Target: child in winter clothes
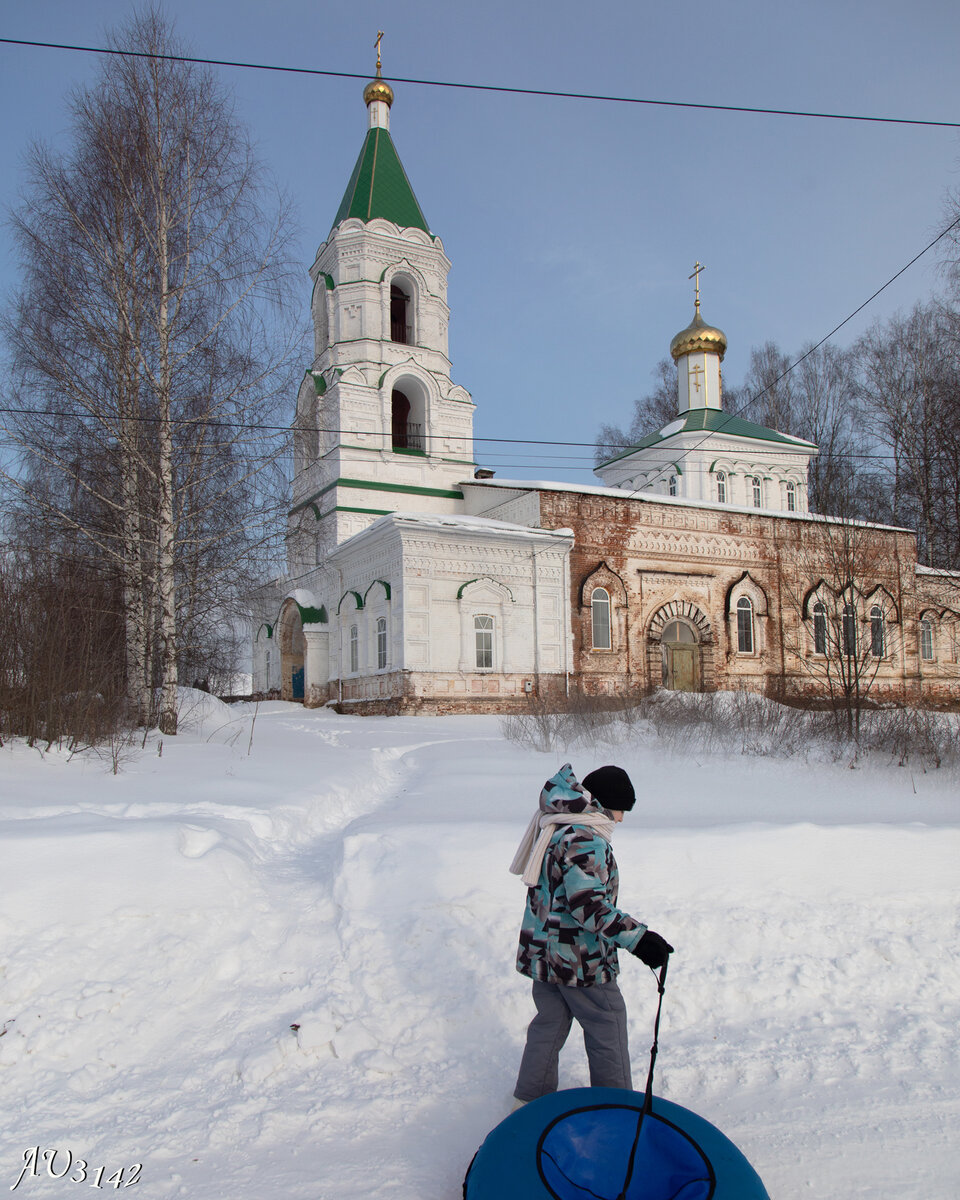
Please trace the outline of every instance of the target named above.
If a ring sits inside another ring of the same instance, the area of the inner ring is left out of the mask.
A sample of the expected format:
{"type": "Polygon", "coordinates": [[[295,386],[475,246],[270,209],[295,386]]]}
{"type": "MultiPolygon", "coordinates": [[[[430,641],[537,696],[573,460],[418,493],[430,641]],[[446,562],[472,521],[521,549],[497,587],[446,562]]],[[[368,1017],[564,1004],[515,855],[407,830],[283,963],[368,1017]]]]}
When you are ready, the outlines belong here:
{"type": "Polygon", "coordinates": [[[609,841],[615,826],[635,804],[635,793],[627,772],[616,766],[600,767],[578,783],[568,763],[543,786],[539,806],[510,869],[523,877],[529,888],[519,942],[517,970],[531,978],[537,1013],[527,1030],[527,1039],[514,1095],[522,1103],[558,1089],[558,1057],[575,1017],[583,1030],[592,1086],[632,1089],[625,1007],[617,982],[618,946],[634,954],[653,969],[661,967],[672,949],[664,939],[618,907],[618,869],[609,841]]]}

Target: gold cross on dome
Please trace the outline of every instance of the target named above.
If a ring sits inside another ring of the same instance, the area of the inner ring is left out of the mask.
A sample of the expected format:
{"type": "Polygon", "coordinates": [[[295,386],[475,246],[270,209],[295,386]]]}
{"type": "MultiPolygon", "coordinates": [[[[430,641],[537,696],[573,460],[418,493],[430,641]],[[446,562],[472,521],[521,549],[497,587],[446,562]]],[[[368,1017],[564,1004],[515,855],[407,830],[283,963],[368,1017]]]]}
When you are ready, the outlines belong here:
{"type": "Polygon", "coordinates": [[[699,375],[704,369],[699,363],[690,369],[689,375],[692,377],[695,391],[699,392],[700,388],[700,382],[699,375]]]}
{"type": "Polygon", "coordinates": [[[696,280],[695,285],[695,307],[697,312],[699,312],[700,302],[700,297],[699,276],[701,272],[705,267],[697,261],[695,264],[693,273],[687,278],[696,280]]]}
{"type": "Polygon", "coordinates": [[[376,67],[378,77],[381,75],[381,43],[384,35],[384,31],[378,31],[376,42],[376,50],[377,54],[376,67]]]}

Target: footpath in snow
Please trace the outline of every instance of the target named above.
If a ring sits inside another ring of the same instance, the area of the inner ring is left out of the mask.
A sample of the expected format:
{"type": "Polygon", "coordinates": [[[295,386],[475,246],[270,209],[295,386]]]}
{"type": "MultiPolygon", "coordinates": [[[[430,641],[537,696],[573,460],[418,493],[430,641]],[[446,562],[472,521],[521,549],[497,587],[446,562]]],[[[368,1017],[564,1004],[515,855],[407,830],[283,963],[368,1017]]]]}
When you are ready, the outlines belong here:
{"type": "MultiPolygon", "coordinates": [[[[656,1090],[713,1121],[743,1149],[775,1200],[806,1196],[908,1200],[955,1200],[960,1194],[960,1056],[956,1033],[960,1019],[960,787],[946,770],[921,773],[874,759],[863,763],[673,753],[641,726],[630,743],[533,753],[504,740],[496,717],[356,718],[284,704],[228,707],[188,692],[193,710],[181,735],[130,753],[116,776],[96,757],[67,759],[14,744],[0,750],[0,1192],[14,1187],[31,1146],[59,1154],[22,1179],[12,1195],[70,1198],[95,1181],[150,1199],[457,1200],[466,1165],[489,1129],[506,1115],[531,1005],[528,983],[512,967],[524,890],[506,870],[546,777],[568,758],[580,776],[606,761],[625,765],[637,785],[638,805],[616,832],[622,905],[675,944],[664,1008],[656,1090]]],[[[644,1078],[656,997],[652,976],[635,959],[621,956],[636,1078],[644,1078]]],[[[586,1085],[586,1060],[576,1029],[561,1057],[561,1086],[586,1085]]]]}

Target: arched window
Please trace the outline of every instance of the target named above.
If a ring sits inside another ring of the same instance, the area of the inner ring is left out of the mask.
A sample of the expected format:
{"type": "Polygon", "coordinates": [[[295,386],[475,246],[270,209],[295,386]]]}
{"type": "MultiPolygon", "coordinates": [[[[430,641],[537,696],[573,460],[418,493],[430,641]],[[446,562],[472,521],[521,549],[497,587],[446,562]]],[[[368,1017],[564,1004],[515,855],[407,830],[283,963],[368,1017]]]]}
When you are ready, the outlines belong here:
{"type": "Polygon", "coordinates": [[[349,651],[350,673],[354,674],[359,672],[359,635],[358,626],[355,624],[350,627],[349,634],[349,651]]]}
{"type": "Polygon", "coordinates": [[[406,290],[397,283],[392,283],[390,290],[390,312],[391,340],[396,343],[407,344],[413,343],[411,320],[411,298],[406,290]]]}
{"type": "Polygon", "coordinates": [[[387,620],[383,617],[379,617],[376,622],[377,669],[382,670],[386,668],[387,664],[387,620]]]}
{"type": "Polygon", "coordinates": [[[921,658],[925,661],[932,661],[934,658],[934,632],[932,620],[925,619],[920,622],[920,644],[921,658]]]}
{"type": "Polygon", "coordinates": [[[821,602],[817,602],[813,608],[814,642],[814,649],[816,654],[825,655],[827,651],[827,622],[825,605],[821,602]]]}
{"type": "Polygon", "coordinates": [[[752,655],[754,649],[753,606],[749,597],[741,597],[737,603],[737,624],[738,652],[752,655]]]}
{"type": "Polygon", "coordinates": [[[597,650],[611,650],[611,610],[609,593],[604,589],[598,587],[593,590],[591,598],[592,622],[592,649],[597,650]]]}
{"type": "Polygon", "coordinates": [[[762,507],[762,481],[760,477],[755,475],[751,479],[752,493],[752,502],[754,507],[762,507]]]}
{"type": "Polygon", "coordinates": [[[786,483],[786,506],[788,512],[796,512],[796,484],[791,481],[786,483]]]}
{"type": "Polygon", "coordinates": [[[877,605],[873,605],[870,611],[871,637],[871,654],[877,658],[883,658],[885,654],[885,630],[882,609],[877,605]]]}
{"type": "Polygon", "coordinates": [[[474,619],[476,659],[476,665],[478,669],[492,669],[494,664],[494,617],[484,614],[477,614],[474,619]]]}
{"type": "Polygon", "coordinates": [[[855,657],[857,650],[857,640],[856,617],[854,606],[849,603],[844,605],[842,617],[842,654],[847,657],[855,657]]]}
{"type": "Polygon", "coordinates": [[[717,499],[718,503],[726,503],[727,497],[727,477],[725,471],[718,471],[716,475],[717,499]]]}
{"type": "Polygon", "coordinates": [[[669,478],[668,489],[669,495],[675,497],[678,493],[678,482],[676,474],[671,474],[669,478]]]}

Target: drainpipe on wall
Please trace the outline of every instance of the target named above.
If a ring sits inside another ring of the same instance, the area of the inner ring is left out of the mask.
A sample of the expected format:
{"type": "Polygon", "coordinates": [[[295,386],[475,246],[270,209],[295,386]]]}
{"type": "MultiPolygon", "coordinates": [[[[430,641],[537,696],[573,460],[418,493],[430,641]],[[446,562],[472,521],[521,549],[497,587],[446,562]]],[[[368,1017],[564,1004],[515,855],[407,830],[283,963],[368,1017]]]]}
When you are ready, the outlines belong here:
{"type": "MultiPolygon", "coordinates": [[[[337,615],[338,651],[338,705],[342,705],[342,664],[343,658],[342,649],[342,631],[338,611],[337,615]]],[[[343,596],[343,577],[341,568],[337,567],[338,581],[338,596],[343,596]]]]}
{"type": "Polygon", "coordinates": [[[564,558],[563,579],[563,626],[565,631],[564,636],[565,696],[569,699],[570,691],[570,655],[573,637],[572,622],[572,611],[570,595],[570,560],[568,551],[564,558]]]}
{"type": "Polygon", "coordinates": [[[538,564],[537,551],[534,546],[531,550],[533,581],[533,617],[534,627],[533,631],[534,651],[534,675],[537,682],[536,686],[539,694],[541,664],[540,649],[539,624],[538,564]]]}

